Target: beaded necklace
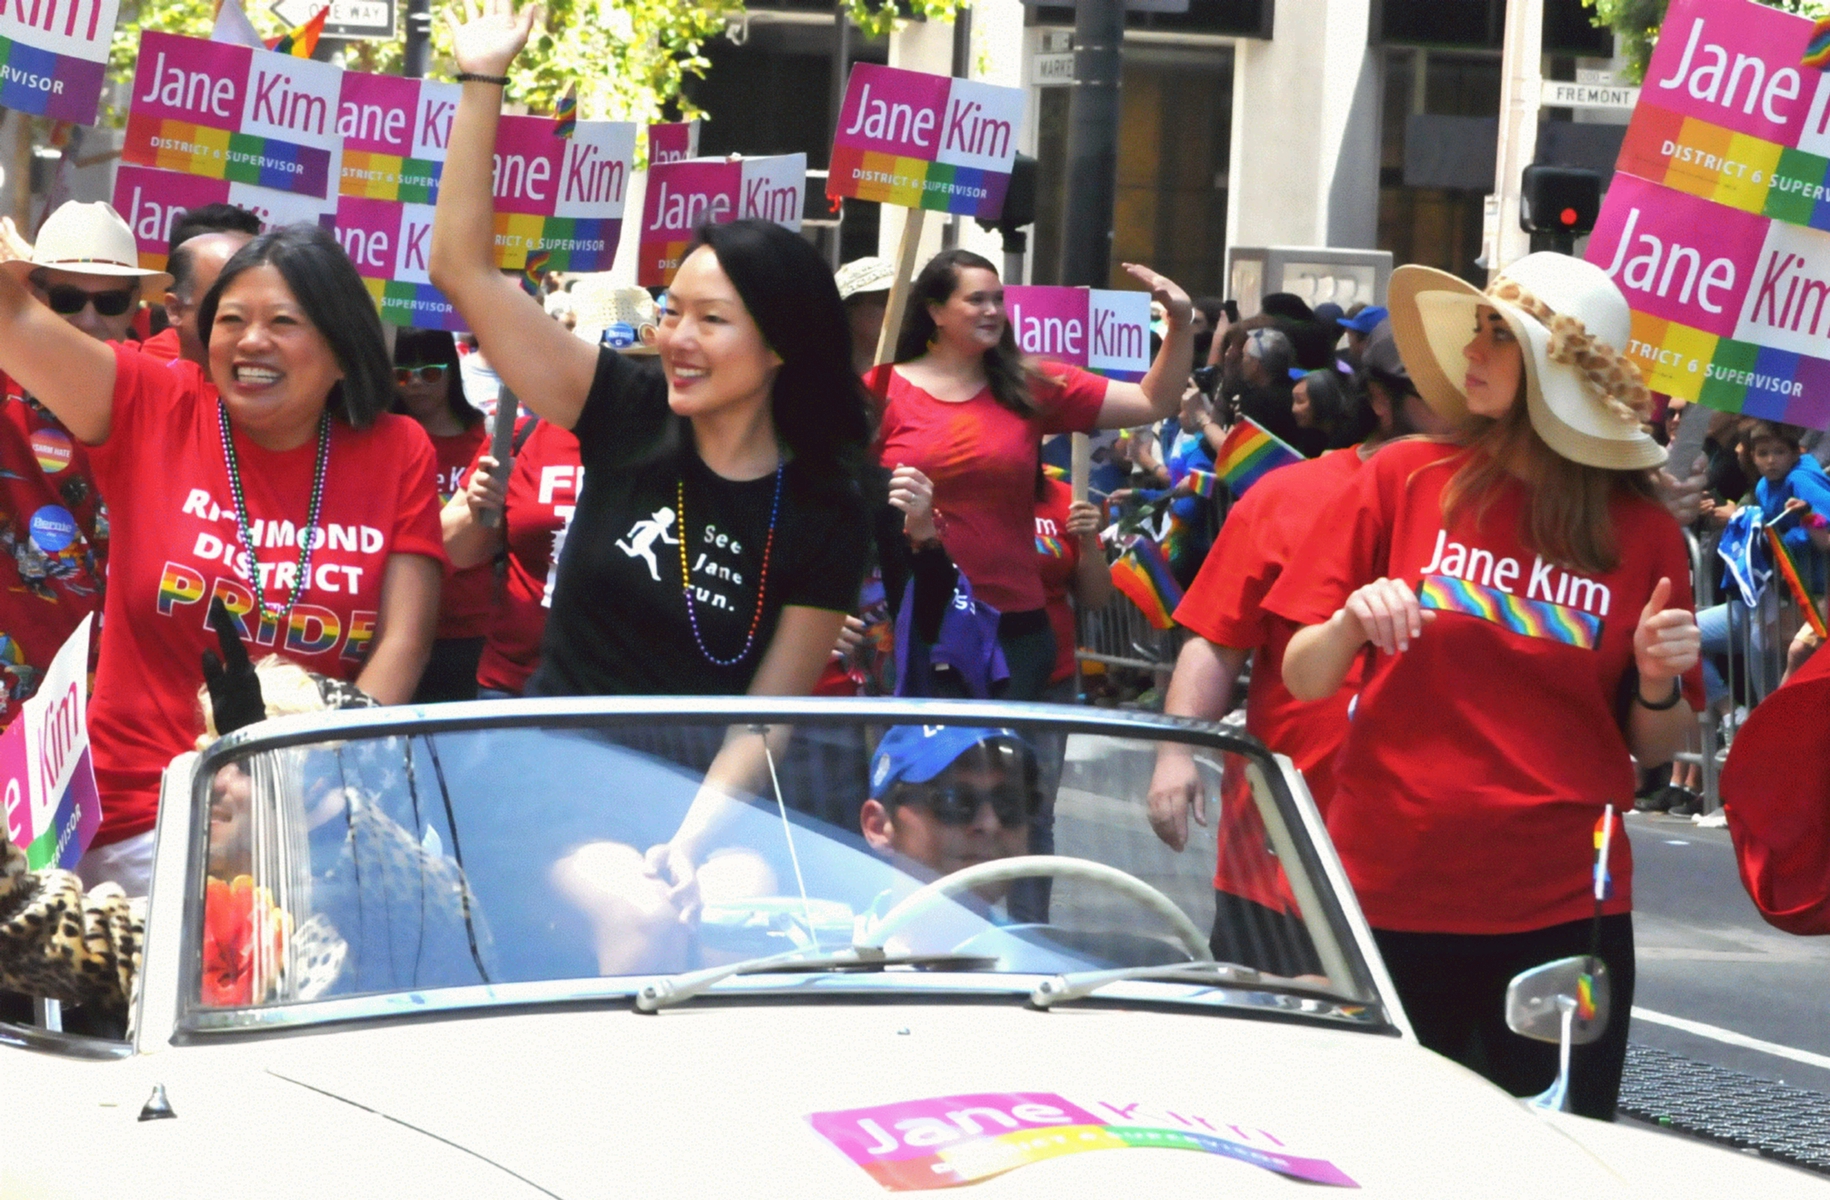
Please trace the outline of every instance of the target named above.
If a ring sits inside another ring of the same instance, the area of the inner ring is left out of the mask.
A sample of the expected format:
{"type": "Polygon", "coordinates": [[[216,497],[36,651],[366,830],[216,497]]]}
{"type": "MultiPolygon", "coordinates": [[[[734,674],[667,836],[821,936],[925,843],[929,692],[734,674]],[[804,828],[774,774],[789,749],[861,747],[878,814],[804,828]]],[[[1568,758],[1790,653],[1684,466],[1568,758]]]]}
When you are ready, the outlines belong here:
{"type": "Polygon", "coordinates": [[[684,598],[694,640],[702,656],[714,666],[728,667],[739,663],[749,655],[761,620],[779,508],[785,462],[777,467],[771,512],[757,591],[755,609],[743,646],[737,655],[729,658],[718,658],[706,648],[696,617],[688,568],[687,525],[684,503],[684,472],[677,483],[676,504],[680,531],[679,542],[684,598]]]}
{"type": "Polygon", "coordinates": [[[219,426],[227,467],[240,538],[248,556],[250,579],[253,585],[260,617],[282,625],[287,623],[298,600],[309,584],[312,552],[315,541],[312,531],[318,526],[328,462],[330,416],[327,409],[321,416],[313,487],[306,526],[299,533],[299,554],[297,572],[288,600],[283,606],[269,605],[265,598],[255,540],[251,535],[244,493],[225,402],[218,400],[219,426]]]}

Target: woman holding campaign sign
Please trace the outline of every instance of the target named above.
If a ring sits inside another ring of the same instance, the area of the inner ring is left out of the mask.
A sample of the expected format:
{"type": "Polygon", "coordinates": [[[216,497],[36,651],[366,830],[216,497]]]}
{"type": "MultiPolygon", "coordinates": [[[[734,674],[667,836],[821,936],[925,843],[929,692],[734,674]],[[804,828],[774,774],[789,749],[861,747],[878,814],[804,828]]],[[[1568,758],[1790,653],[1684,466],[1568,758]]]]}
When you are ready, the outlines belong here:
{"type": "Polygon", "coordinates": [[[198,308],[198,331],[209,356],[209,375],[186,360],[168,365],[84,336],[33,299],[12,272],[0,272],[0,369],[24,383],[86,445],[112,519],[112,550],[101,659],[89,715],[104,820],[80,872],[89,885],[112,878],[134,895],[145,889],[161,772],[172,757],[192,747],[201,727],[196,704],[202,651],[216,644],[206,615],[220,601],[247,640],[315,672],[355,683],[384,704],[409,698],[426,659],[437,611],[442,557],[431,446],[410,418],[388,415],[394,377],[373,302],[330,232],[296,225],[254,238],[230,259],[198,308]]]}
{"type": "Polygon", "coordinates": [[[1404,440],[1382,449],[1317,520],[1323,530],[1286,569],[1266,600],[1268,610],[1304,626],[1286,650],[1283,679],[1299,700],[1330,696],[1368,645],[1375,651],[1338,763],[1329,826],[1421,1041],[1520,1095],[1541,1091],[1557,1074],[1556,1049],[1509,1033],[1503,1021],[1506,985],[1514,973],[1558,957],[1599,952],[1612,977],[1614,1018],[1600,1041],[1575,1050],[1574,1111],[1611,1119],[1624,1060],[1634,981],[1630,853],[1620,816],[1633,804],[1634,766],[1664,763],[1681,747],[1703,700],[1686,549],[1678,526],[1652,496],[1652,473],[1666,455],[1642,428],[1651,401],[1635,367],[1621,355],[1630,327],[1625,297],[1598,266],[1543,252],[1515,262],[1484,292],[1438,270],[1404,266],[1391,277],[1391,323],[1417,392],[1465,432],[1457,440],[1404,440]]]}
{"type": "Polygon", "coordinates": [[[941,539],[970,584],[975,597],[1000,611],[999,638],[1010,672],[1007,699],[1041,699],[1056,660],[1055,636],[1049,624],[1034,549],[1034,495],[1039,441],[1045,434],[1142,425],[1174,413],[1192,365],[1191,301],[1178,285],[1144,266],[1124,266],[1165,307],[1169,327],[1155,360],[1139,383],[1112,381],[1081,369],[1025,359],[1005,314],[1003,287],[991,262],[969,251],[953,249],[932,259],[912,283],[893,363],[879,366],[864,378],[883,409],[877,449],[884,467],[916,466],[932,480],[941,539]]]}

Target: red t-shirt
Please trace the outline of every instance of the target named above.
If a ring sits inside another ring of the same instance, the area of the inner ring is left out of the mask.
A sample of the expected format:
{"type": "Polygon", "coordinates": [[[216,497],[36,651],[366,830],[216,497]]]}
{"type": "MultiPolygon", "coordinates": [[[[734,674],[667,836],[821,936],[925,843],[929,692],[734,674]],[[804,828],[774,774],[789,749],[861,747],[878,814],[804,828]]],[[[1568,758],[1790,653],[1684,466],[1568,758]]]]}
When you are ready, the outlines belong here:
{"type": "Polygon", "coordinates": [[[1048,683],[1058,683],[1074,677],[1077,639],[1074,611],[1068,600],[1081,558],[1080,539],[1066,532],[1068,512],[1072,502],[1072,488],[1066,483],[1052,478],[1044,481],[1044,496],[1035,502],[1035,549],[1048,619],[1056,638],[1057,658],[1048,683]]]}
{"type": "MultiPolygon", "coordinates": [[[[501,602],[488,634],[478,671],[479,686],[519,694],[537,666],[551,594],[550,573],[558,553],[560,532],[570,521],[583,480],[579,446],[573,433],[542,420],[517,452],[507,485],[505,537],[507,550],[501,602]]],[[[516,425],[519,437],[531,417],[516,425]]]]}
{"type": "MultiPolygon", "coordinates": [[[[1175,621],[1210,641],[1254,654],[1246,705],[1246,729],[1274,751],[1286,755],[1303,774],[1319,811],[1326,817],[1334,794],[1334,760],[1347,731],[1348,704],[1359,682],[1357,668],[1334,696],[1318,702],[1301,702],[1289,693],[1282,680],[1282,656],[1298,625],[1264,610],[1264,598],[1300,549],[1326,532],[1314,528],[1318,510],[1347,486],[1362,463],[1357,449],[1349,447],[1267,474],[1231,509],[1203,566],[1175,613],[1175,621]]],[[[1293,908],[1288,888],[1253,803],[1245,774],[1230,763],[1224,784],[1215,887],[1276,909],[1293,908]]]]}
{"type": "Polygon", "coordinates": [[[963,403],[942,402],[914,385],[888,365],[876,367],[864,377],[868,388],[884,405],[877,448],[880,463],[889,470],[904,464],[918,468],[934,483],[934,505],[945,547],[971,585],[976,598],[1005,613],[1044,609],[1043,589],[1035,568],[1033,540],[1035,482],[1040,438],[1049,433],[1092,431],[1106,394],[1107,379],[1075,368],[1043,363],[1041,377],[1031,376],[1031,392],[1038,413],[1026,418],[996,403],[988,388],[963,403]]]}
{"type": "MultiPolygon", "coordinates": [[[[485,637],[493,624],[497,608],[498,592],[493,566],[488,562],[458,571],[447,564],[442,586],[439,621],[435,636],[440,639],[485,637]]],[[[466,487],[476,457],[486,449],[488,436],[481,419],[468,429],[456,435],[430,437],[436,461],[438,498],[441,506],[466,487]]]]}
{"type": "MultiPolygon", "coordinates": [[[[1306,544],[1270,592],[1265,607],[1301,626],[1325,622],[1357,588],[1384,576],[1429,585],[1448,605],[1405,653],[1372,658],[1339,760],[1328,824],[1371,925],[1391,930],[1481,934],[1523,932],[1589,917],[1593,910],[1594,834],[1608,802],[1621,814],[1633,804],[1635,776],[1618,711],[1633,662],[1632,641],[1640,614],[1661,576],[1672,580],[1671,606],[1691,606],[1689,562],[1681,532],[1668,513],[1652,501],[1618,494],[1609,506],[1621,558],[1617,569],[1597,577],[1559,568],[1527,549],[1520,535],[1529,491],[1515,479],[1498,485],[1480,519],[1469,508],[1445,529],[1440,496],[1469,452],[1433,440],[1400,442],[1381,450],[1317,519],[1329,535],[1306,544]],[[1527,632],[1455,608],[1456,595],[1504,615],[1527,632]]],[[[1630,912],[1632,860],[1626,837],[1617,833],[1611,846],[1609,913],[1630,912]]],[[[1683,681],[1692,707],[1704,705],[1699,669],[1683,681]]]]}
{"type": "MultiPolygon", "coordinates": [[[[385,566],[391,554],[408,553],[443,559],[432,450],[422,429],[409,418],[384,414],[365,432],[334,420],[311,579],[284,632],[254,617],[255,601],[243,557],[213,390],[188,360],[163,366],[134,349],[117,346],[112,426],[106,443],[89,448],[96,478],[109,503],[114,533],[102,655],[88,717],[104,819],[95,844],[107,844],[145,832],[154,824],[160,775],[172,757],[191,748],[201,731],[201,653],[218,645],[206,613],[217,595],[243,623],[253,658],[276,652],[308,670],[346,681],[357,677],[375,629],[385,566]]],[[[275,454],[238,435],[235,448],[268,603],[285,601],[297,571],[297,529],[309,512],[318,440],[275,454]]]]}
{"type": "MultiPolygon", "coordinates": [[[[0,729],[11,723],[21,703],[34,694],[53,657],[83,618],[101,608],[109,544],[109,517],[97,490],[87,450],[46,409],[26,399],[15,381],[0,375],[0,506],[0,548],[5,552],[0,565],[0,703],[0,729]]],[[[92,660],[98,645],[99,629],[91,633],[92,660]]]]}
{"type": "Polygon", "coordinates": [[[146,339],[139,344],[141,352],[163,363],[171,363],[182,357],[182,346],[177,326],[168,326],[163,331],[146,339]]]}

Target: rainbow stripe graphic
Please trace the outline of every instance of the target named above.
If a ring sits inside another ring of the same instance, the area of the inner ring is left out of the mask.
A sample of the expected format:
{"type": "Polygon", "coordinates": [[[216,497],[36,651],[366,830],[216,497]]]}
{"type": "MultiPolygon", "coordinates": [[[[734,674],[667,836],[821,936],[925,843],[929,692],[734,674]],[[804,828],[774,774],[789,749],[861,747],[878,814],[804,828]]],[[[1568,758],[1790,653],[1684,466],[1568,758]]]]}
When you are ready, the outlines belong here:
{"type": "Polygon", "coordinates": [[[363,198],[431,204],[436,203],[442,163],[375,152],[346,149],[343,155],[339,194],[363,198]]]}
{"type": "Polygon", "coordinates": [[[611,269],[623,218],[594,219],[541,216],[529,214],[498,212],[494,218],[499,267],[509,270],[524,270],[530,252],[543,251],[548,255],[546,269],[550,271],[591,272],[611,269]]]}
{"type": "Polygon", "coordinates": [[[1250,419],[1242,417],[1229,433],[1220,448],[1215,467],[1235,496],[1242,497],[1251,486],[1271,470],[1303,461],[1303,455],[1250,419]]]}
{"type": "Polygon", "coordinates": [[[554,113],[554,137],[568,139],[575,135],[577,126],[578,100],[577,86],[575,82],[558,101],[554,113]]]}
{"type": "Polygon", "coordinates": [[[378,616],[376,612],[359,610],[351,613],[349,634],[339,656],[342,660],[359,661],[365,659],[374,635],[378,616]]]}
{"type": "Polygon", "coordinates": [[[1010,175],[1004,173],[926,161],[836,144],[832,152],[828,197],[854,196],[864,200],[966,215],[995,217],[1001,210],[1010,175]]]}
{"type": "Polygon", "coordinates": [[[1830,631],[1812,598],[1801,576],[1796,563],[1776,528],[1769,524],[1764,529],[1777,569],[1784,579],[1798,606],[1818,638],[1830,641],[1830,631]]]}
{"type": "Polygon", "coordinates": [[[1066,552],[1061,538],[1042,535],[1037,535],[1035,540],[1037,553],[1042,556],[1058,558],[1063,557],[1066,552]]]}
{"type": "MultiPolygon", "coordinates": [[[[0,36],[0,92],[0,106],[82,125],[94,125],[97,117],[106,63],[50,51],[0,36]],[[50,81],[46,87],[32,87],[31,79],[50,81]]],[[[104,35],[102,49],[107,49],[104,35]]]]}
{"type": "Polygon", "coordinates": [[[413,327],[462,331],[467,329],[456,309],[438,289],[429,284],[367,278],[363,282],[374,299],[382,319],[391,324],[413,327]]]}
{"type": "Polygon", "coordinates": [[[230,580],[218,578],[212,591],[212,601],[220,600],[233,622],[239,638],[263,646],[274,646],[278,625],[277,617],[263,610],[258,619],[258,628],[251,631],[246,619],[255,610],[255,598],[249,589],[230,580]]]}
{"type": "Polygon", "coordinates": [[[1213,498],[1217,493],[1219,482],[1219,476],[1210,471],[1195,469],[1189,471],[1187,476],[1193,495],[1204,498],[1213,498]]]}
{"type": "Polygon", "coordinates": [[[319,606],[300,603],[293,608],[288,625],[285,648],[288,653],[310,655],[325,653],[334,647],[341,636],[341,622],[333,611],[319,606]]]}
{"type": "Polygon", "coordinates": [[[329,192],[331,151],[281,140],[131,112],[121,157],[126,162],[319,197],[329,192]]]}
{"type": "Polygon", "coordinates": [[[167,561],[164,566],[157,596],[157,610],[161,616],[171,616],[177,606],[197,603],[203,597],[206,585],[203,575],[193,568],[183,564],[167,561]]]}
{"type": "Polygon", "coordinates": [[[1821,69],[1830,66],[1830,16],[1816,20],[1800,65],[1821,69]]]}
{"type": "Polygon", "coordinates": [[[1658,107],[1648,99],[1639,105],[1623,142],[1616,169],[1651,182],[1749,213],[1805,227],[1830,230],[1830,158],[1782,145],[1658,107]]]}
{"type": "Polygon", "coordinates": [[[1830,426],[1830,360],[1760,346],[1700,330],[1636,310],[1633,314],[1628,351],[1640,368],[1648,388],[1728,412],[1815,428],[1830,426]]]}
{"type": "Polygon", "coordinates": [[[1139,537],[1111,567],[1113,585],[1133,601],[1155,628],[1163,631],[1174,627],[1173,613],[1183,598],[1183,590],[1176,581],[1160,548],[1148,537],[1139,537]]]}
{"type": "Polygon", "coordinates": [[[1559,642],[1582,649],[1596,649],[1604,624],[1600,618],[1575,608],[1546,601],[1528,599],[1446,575],[1430,575],[1418,585],[1418,596],[1424,608],[1473,616],[1499,625],[1515,633],[1559,642]]]}

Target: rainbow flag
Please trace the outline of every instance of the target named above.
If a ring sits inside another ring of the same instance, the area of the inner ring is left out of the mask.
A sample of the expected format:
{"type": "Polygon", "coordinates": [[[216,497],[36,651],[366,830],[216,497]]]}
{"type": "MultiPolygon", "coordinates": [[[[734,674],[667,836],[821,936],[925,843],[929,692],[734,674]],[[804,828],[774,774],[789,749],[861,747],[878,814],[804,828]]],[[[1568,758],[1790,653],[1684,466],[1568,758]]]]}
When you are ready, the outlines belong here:
{"type": "Polygon", "coordinates": [[[1057,558],[1063,557],[1065,551],[1061,538],[1042,535],[1037,535],[1035,540],[1038,555],[1057,558]]]}
{"type": "Polygon", "coordinates": [[[1204,498],[1211,498],[1216,495],[1220,477],[1211,471],[1195,469],[1189,471],[1186,477],[1190,484],[1192,494],[1204,498]]]}
{"type": "Polygon", "coordinates": [[[1830,65],[1830,17],[1824,17],[1816,21],[1801,61],[1801,65],[1822,69],[1830,65]]]}
{"type": "Polygon", "coordinates": [[[1594,982],[1591,974],[1584,972],[1579,974],[1577,984],[1577,1016],[1584,1021],[1594,1020],[1596,1013],[1594,998],[1594,982]]]}
{"type": "Polygon", "coordinates": [[[1159,547],[1150,538],[1139,536],[1112,566],[1111,575],[1114,586],[1132,600],[1156,629],[1165,630],[1174,627],[1173,613],[1182,600],[1183,591],[1175,580],[1159,547]]]}
{"type": "Polygon", "coordinates": [[[1279,439],[1249,418],[1242,417],[1228,434],[1218,453],[1215,466],[1217,472],[1235,496],[1242,497],[1252,484],[1272,470],[1304,460],[1303,454],[1279,439]]]}
{"type": "Polygon", "coordinates": [[[1594,896],[1598,903],[1612,896],[1612,883],[1608,863],[1614,831],[1620,825],[1614,806],[1610,803],[1596,823],[1593,835],[1593,842],[1596,856],[1594,870],[1594,896]]]}
{"type": "Polygon", "coordinates": [[[542,280],[548,270],[548,265],[551,259],[551,253],[544,249],[533,249],[528,252],[524,268],[522,287],[532,296],[539,297],[542,280]]]}
{"type": "Polygon", "coordinates": [[[573,138],[577,125],[578,101],[577,87],[575,82],[557,102],[554,114],[554,136],[562,139],[573,138]]]}
{"type": "Polygon", "coordinates": [[[322,33],[330,10],[328,4],[307,21],[268,43],[267,48],[276,53],[311,59],[322,33]]]}
{"type": "Polygon", "coordinates": [[[1042,467],[1044,474],[1050,479],[1065,482],[1069,480],[1069,469],[1057,465],[1044,463],[1042,467]]]}
{"type": "Polygon", "coordinates": [[[1580,609],[1547,601],[1534,600],[1446,575],[1430,575],[1418,584],[1419,602],[1424,608],[1473,616],[1492,622],[1519,634],[1556,641],[1582,649],[1596,649],[1602,632],[1602,619],[1580,609]]]}
{"type": "Polygon", "coordinates": [[[1769,524],[1764,527],[1776,568],[1785,580],[1795,600],[1815,634],[1821,639],[1830,640],[1830,631],[1811,596],[1800,574],[1796,563],[1775,527],[1769,524]]]}

